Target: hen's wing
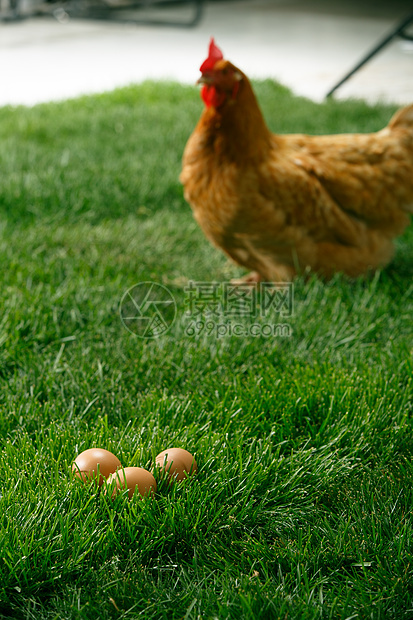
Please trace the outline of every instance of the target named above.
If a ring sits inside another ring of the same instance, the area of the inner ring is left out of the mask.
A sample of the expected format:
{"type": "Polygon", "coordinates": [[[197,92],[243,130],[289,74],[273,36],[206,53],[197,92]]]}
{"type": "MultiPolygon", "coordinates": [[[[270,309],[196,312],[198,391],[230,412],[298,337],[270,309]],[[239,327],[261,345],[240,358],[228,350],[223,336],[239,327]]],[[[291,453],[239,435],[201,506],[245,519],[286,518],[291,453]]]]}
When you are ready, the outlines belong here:
{"type": "MultiPolygon", "coordinates": [[[[281,149],[291,165],[302,169],[319,189],[322,204],[329,196],[328,204],[337,206],[345,216],[391,236],[399,234],[408,222],[407,212],[413,212],[413,106],[409,106],[397,114],[386,129],[374,134],[349,134],[329,136],[305,136],[295,135],[279,137],[281,149]]],[[[312,208],[317,212],[317,204],[312,208]]],[[[337,218],[342,222],[342,216],[337,218]]]]}
{"type": "MultiPolygon", "coordinates": [[[[396,122],[380,132],[371,134],[320,136],[291,135],[274,137],[271,157],[258,170],[259,191],[255,193],[245,186],[240,194],[244,207],[246,198],[253,207],[247,210],[249,220],[242,227],[243,234],[235,233],[234,238],[242,240],[249,253],[249,266],[271,276],[275,263],[302,268],[307,266],[329,276],[337,270],[355,276],[387,263],[392,254],[392,239],[403,231],[409,222],[408,212],[413,210],[413,124],[396,122]],[[261,265],[255,266],[252,259],[261,258],[261,265]]],[[[238,224],[245,220],[245,210],[240,209],[238,224]]]]}

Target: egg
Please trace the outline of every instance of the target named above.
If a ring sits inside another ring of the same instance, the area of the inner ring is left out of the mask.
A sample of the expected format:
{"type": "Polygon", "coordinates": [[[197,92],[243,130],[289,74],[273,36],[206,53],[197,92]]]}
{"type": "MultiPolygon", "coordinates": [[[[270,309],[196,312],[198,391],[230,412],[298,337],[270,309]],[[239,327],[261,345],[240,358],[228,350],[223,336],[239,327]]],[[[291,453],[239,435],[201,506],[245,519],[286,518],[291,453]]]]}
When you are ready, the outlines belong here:
{"type": "Polygon", "coordinates": [[[180,481],[197,472],[197,464],[194,458],[187,450],[180,448],[171,448],[166,450],[165,450],[158,454],[155,459],[155,464],[162,469],[164,469],[168,474],[169,479],[173,479],[177,481],[180,481]]]}
{"type": "Polygon", "coordinates": [[[122,467],[121,463],[115,455],[107,450],[99,448],[91,448],[84,451],[77,456],[72,466],[72,471],[75,476],[85,482],[96,479],[99,473],[98,484],[100,487],[106,479],[119,468],[122,467]]]}
{"type": "Polygon", "coordinates": [[[156,492],[157,486],[155,479],[151,473],[143,468],[139,467],[126,467],[110,475],[107,480],[108,493],[112,491],[112,498],[116,496],[118,492],[124,489],[128,488],[128,497],[131,499],[136,490],[142,497],[151,496],[156,492]]]}

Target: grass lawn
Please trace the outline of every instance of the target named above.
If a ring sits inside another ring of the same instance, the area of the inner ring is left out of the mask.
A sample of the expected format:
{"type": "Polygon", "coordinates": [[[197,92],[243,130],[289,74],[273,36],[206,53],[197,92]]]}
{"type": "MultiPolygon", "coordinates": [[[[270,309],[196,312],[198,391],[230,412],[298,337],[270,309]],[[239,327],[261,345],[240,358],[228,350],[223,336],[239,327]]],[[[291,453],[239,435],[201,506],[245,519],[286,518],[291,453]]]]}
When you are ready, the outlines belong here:
{"type": "MultiPolygon", "coordinates": [[[[195,87],[147,83],[102,95],[36,107],[0,108],[0,344],[0,618],[39,619],[162,619],[411,619],[413,615],[412,452],[413,276],[413,227],[399,239],[393,264],[370,279],[350,281],[340,276],[326,284],[315,278],[294,282],[292,314],[285,316],[274,305],[263,320],[251,313],[236,320],[247,335],[241,336],[194,321],[188,313],[188,282],[223,283],[242,273],[206,241],[183,198],[178,178],[183,147],[203,107],[195,87]],[[70,465],[78,453],[94,445],[114,451],[124,466],[137,465],[152,469],[155,454],[174,445],[195,453],[200,473],[173,489],[161,484],[155,499],[110,499],[71,480],[70,465]],[[120,303],[128,288],[147,280],[167,286],[176,301],[176,319],[169,331],[157,338],[143,339],[127,330],[120,319],[120,303]],[[264,334],[264,325],[288,325],[288,333],[264,334]]],[[[266,80],[254,86],[272,131],[322,133],[377,130],[386,124],[395,108],[352,102],[311,103],[266,80]]]]}

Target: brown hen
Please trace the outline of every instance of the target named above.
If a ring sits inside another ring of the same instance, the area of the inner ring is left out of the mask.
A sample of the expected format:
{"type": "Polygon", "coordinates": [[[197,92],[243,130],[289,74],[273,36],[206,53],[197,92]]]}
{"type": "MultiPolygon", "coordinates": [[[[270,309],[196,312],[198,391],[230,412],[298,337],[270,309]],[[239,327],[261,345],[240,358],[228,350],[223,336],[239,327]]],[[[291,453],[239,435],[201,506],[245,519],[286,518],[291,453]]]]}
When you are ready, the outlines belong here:
{"type": "Polygon", "coordinates": [[[253,271],[246,279],[252,281],[289,281],[298,273],[313,271],[328,278],[338,271],[355,277],[384,266],[392,258],[394,237],[401,234],[410,221],[408,213],[413,211],[413,104],[402,109],[393,116],[387,127],[376,133],[315,136],[301,135],[274,135],[267,128],[248,78],[231,63],[223,59],[222,53],[211,38],[208,58],[201,66],[202,97],[206,106],[198,123],[185,148],[181,177],[185,197],[193,209],[194,215],[207,237],[237,263],[253,271]]]}

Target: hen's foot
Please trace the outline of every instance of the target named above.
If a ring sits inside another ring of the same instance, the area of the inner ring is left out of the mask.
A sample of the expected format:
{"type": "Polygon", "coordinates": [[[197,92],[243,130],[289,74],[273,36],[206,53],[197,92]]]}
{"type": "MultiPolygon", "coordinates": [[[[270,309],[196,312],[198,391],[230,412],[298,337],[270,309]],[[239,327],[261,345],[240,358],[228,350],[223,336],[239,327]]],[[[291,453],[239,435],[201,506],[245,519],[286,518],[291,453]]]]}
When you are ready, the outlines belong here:
{"type": "Polygon", "coordinates": [[[241,278],[236,278],[231,280],[231,284],[235,285],[250,284],[257,284],[261,282],[262,278],[258,272],[250,272],[250,273],[246,275],[241,278]]]}

